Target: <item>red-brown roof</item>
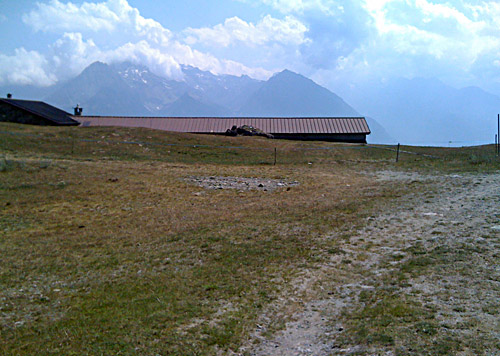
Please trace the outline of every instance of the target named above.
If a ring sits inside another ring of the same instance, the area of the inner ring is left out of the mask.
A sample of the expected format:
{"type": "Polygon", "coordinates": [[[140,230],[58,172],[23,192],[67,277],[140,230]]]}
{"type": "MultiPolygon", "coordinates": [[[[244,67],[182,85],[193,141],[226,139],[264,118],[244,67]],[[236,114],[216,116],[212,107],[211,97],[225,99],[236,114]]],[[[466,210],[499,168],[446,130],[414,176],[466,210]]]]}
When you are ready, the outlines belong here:
{"type": "Polygon", "coordinates": [[[323,117],[315,118],[311,117],[305,118],[279,118],[245,117],[226,118],[204,117],[165,118],[157,117],[122,117],[100,116],[73,116],[74,119],[79,121],[84,126],[110,126],[141,127],[169,131],[191,133],[224,133],[233,126],[240,126],[245,125],[252,126],[268,133],[275,134],[370,134],[370,130],[364,117],[323,117]]]}

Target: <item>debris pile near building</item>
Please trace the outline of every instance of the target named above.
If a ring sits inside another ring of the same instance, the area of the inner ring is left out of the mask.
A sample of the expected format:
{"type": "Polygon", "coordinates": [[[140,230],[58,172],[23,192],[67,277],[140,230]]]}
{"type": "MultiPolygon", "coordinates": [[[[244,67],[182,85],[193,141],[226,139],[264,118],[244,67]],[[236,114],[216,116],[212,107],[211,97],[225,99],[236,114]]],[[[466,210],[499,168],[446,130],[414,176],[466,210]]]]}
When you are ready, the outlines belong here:
{"type": "Polygon", "coordinates": [[[274,138],[274,136],[259,129],[248,125],[243,125],[238,127],[234,124],[231,129],[226,130],[226,135],[231,136],[260,136],[268,138],[274,138]]]}

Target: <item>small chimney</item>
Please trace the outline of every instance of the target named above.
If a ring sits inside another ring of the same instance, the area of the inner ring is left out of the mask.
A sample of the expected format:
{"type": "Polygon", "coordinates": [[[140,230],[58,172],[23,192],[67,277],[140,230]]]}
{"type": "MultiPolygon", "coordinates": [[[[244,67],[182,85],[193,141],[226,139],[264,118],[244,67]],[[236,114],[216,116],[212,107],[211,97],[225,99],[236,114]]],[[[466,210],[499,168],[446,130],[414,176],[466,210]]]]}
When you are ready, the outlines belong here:
{"type": "Polygon", "coordinates": [[[84,108],[79,107],[79,105],[78,103],[74,109],[74,115],[77,116],[81,116],[83,109],[84,108]]]}
{"type": "Polygon", "coordinates": [[[7,96],[8,99],[11,99],[12,98],[12,94],[10,93],[8,93],[7,96]]]}

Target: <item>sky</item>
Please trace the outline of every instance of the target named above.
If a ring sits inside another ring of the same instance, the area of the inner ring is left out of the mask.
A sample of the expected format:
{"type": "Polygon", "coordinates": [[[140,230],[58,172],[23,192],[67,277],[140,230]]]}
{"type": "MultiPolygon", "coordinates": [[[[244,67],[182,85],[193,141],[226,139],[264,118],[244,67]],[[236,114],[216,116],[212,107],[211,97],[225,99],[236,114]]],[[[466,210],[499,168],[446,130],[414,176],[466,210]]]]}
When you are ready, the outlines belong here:
{"type": "Polygon", "coordinates": [[[302,74],[331,89],[347,84],[354,85],[385,81],[395,78],[437,78],[454,87],[477,86],[500,95],[500,2],[472,0],[355,0],[349,1],[327,0],[196,0],[192,1],[156,0],[42,0],[38,1],[16,0],[0,0],[0,84],[49,86],[77,75],[87,66],[97,60],[109,63],[127,61],[147,65],[155,74],[174,79],[182,79],[181,65],[189,65],[218,74],[247,75],[257,79],[266,79],[278,71],[289,69],[302,74]]]}

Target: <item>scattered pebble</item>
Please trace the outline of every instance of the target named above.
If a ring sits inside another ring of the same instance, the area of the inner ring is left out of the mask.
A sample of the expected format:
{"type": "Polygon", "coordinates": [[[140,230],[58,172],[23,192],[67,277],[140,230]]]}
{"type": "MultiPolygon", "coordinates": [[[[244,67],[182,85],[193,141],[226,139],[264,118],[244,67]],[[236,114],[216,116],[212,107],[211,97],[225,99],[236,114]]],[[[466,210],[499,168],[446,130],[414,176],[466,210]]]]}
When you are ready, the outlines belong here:
{"type": "Polygon", "coordinates": [[[440,214],[432,212],[426,212],[428,213],[424,213],[421,215],[428,216],[438,216],[442,217],[443,215],[444,214],[440,214]]]}

